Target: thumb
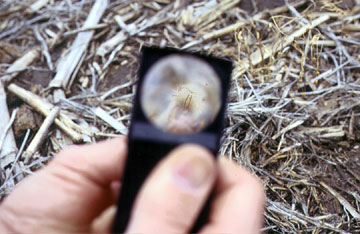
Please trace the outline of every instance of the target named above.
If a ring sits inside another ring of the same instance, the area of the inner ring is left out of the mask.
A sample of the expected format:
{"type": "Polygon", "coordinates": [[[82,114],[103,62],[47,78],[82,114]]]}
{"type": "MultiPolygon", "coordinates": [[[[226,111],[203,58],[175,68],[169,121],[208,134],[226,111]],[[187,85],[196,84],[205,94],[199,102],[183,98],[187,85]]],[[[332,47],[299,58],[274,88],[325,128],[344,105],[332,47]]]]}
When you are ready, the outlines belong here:
{"type": "Polygon", "coordinates": [[[210,152],[199,146],[190,145],[180,147],[175,150],[166,158],[161,161],[145,182],[135,202],[127,232],[132,233],[141,233],[145,232],[158,233],[181,233],[188,232],[193,225],[199,213],[209,194],[216,177],[215,162],[214,157],[210,152]]]}

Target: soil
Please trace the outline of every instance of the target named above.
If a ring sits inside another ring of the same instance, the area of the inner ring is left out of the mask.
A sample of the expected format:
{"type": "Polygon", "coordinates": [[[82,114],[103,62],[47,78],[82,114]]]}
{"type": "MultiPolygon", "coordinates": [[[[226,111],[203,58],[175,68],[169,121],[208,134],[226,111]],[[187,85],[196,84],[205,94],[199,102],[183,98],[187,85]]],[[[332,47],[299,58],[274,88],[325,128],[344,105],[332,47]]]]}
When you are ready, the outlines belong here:
{"type": "MultiPolygon", "coordinates": [[[[360,176],[360,156],[358,152],[354,151],[350,151],[348,152],[344,152],[344,157],[346,157],[346,163],[341,163],[337,166],[332,165],[327,167],[324,174],[320,176],[319,181],[323,181],[330,187],[339,191],[344,198],[349,201],[353,200],[353,194],[360,194],[360,186],[359,181],[354,181],[354,177],[359,180],[360,176]]],[[[327,205],[323,207],[327,212],[332,213],[343,214],[343,207],[337,199],[328,191],[323,189],[319,197],[327,205]]]]}
{"type": "MultiPolygon", "coordinates": [[[[264,10],[265,9],[272,9],[281,6],[285,4],[285,0],[274,0],[270,1],[258,0],[242,0],[240,4],[240,7],[245,10],[251,13],[259,12],[264,10]],[[254,7],[255,4],[255,9],[254,7]]],[[[341,1],[336,1],[337,6],[343,9],[350,9],[356,5],[354,0],[343,0],[341,1]]]]}
{"type": "Polygon", "coordinates": [[[18,46],[12,45],[8,43],[4,42],[0,42],[0,63],[7,63],[9,64],[13,62],[17,57],[21,56],[22,52],[20,48],[18,46]]]}
{"type": "MultiPolygon", "coordinates": [[[[106,91],[112,88],[117,86],[128,82],[132,80],[136,75],[137,68],[137,64],[127,64],[122,66],[120,65],[112,65],[109,73],[101,83],[99,89],[99,91],[106,91]]],[[[120,94],[126,94],[126,92],[120,90],[120,94]]]]}
{"type": "Polygon", "coordinates": [[[53,73],[51,71],[43,70],[29,70],[26,75],[27,76],[27,80],[26,81],[30,84],[37,84],[43,87],[44,88],[48,87],[48,85],[50,81],[53,77],[53,73]]]}
{"type": "Polygon", "coordinates": [[[360,179],[360,157],[359,153],[355,151],[344,152],[343,157],[347,159],[346,163],[341,163],[337,166],[329,166],[325,172],[326,178],[323,178],[325,182],[332,187],[343,191],[348,194],[351,193],[356,193],[354,192],[360,193],[360,184],[353,180],[354,177],[360,179]]]}
{"type": "Polygon", "coordinates": [[[281,6],[285,4],[284,0],[274,0],[270,1],[256,0],[243,0],[242,2],[241,0],[240,7],[243,9],[249,12],[255,12],[254,5],[256,5],[257,11],[261,11],[265,9],[270,9],[275,8],[281,6]]]}
{"type": "MultiPolygon", "coordinates": [[[[22,104],[24,105],[21,105],[17,112],[13,127],[14,131],[15,137],[18,138],[22,137],[28,129],[36,131],[35,130],[40,126],[38,123],[39,121],[36,120],[35,114],[32,110],[28,105],[22,104]]],[[[40,121],[41,124],[41,119],[40,121]]]]}

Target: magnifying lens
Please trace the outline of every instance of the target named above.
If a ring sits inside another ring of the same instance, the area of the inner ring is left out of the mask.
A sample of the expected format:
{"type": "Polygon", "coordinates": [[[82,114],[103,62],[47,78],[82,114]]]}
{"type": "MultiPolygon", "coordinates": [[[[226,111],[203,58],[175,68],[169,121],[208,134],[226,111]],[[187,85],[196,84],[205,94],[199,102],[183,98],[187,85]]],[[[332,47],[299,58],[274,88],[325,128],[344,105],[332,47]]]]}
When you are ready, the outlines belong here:
{"type": "MultiPolygon", "coordinates": [[[[180,144],[189,143],[199,144],[207,148],[216,156],[219,148],[219,144],[223,129],[223,123],[225,107],[232,68],[231,62],[222,59],[206,56],[200,54],[183,52],[172,49],[143,48],[137,91],[135,97],[128,140],[128,155],[119,198],[117,212],[113,225],[113,233],[123,233],[127,225],[136,196],[146,178],[159,161],[180,144]]],[[[197,232],[207,221],[210,205],[211,195],[190,232],[197,232]]],[[[159,196],[166,196],[166,194],[159,194],[159,196]]]]}
{"type": "Polygon", "coordinates": [[[141,91],[140,103],[141,107],[149,121],[162,130],[169,133],[182,134],[187,134],[201,131],[211,123],[215,118],[220,109],[221,103],[221,86],[220,79],[212,67],[201,59],[191,55],[182,55],[176,54],[167,56],[161,59],[149,69],[145,76],[141,91]]]}

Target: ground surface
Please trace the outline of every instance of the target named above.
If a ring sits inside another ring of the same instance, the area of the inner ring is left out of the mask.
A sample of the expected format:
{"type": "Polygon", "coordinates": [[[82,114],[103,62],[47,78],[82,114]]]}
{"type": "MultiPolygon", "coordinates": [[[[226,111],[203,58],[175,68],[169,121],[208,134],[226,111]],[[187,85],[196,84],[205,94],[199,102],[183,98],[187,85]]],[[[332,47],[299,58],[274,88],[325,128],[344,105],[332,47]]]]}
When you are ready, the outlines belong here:
{"type": "Polygon", "coordinates": [[[246,1],[241,1],[241,3],[239,5],[241,8],[249,12],[253,12],[257,10],[259,11],[263,11],[265,9],[270,9],[281,6],[285,4],[284,0],[265,1],[259,0],[244,0],[246,1]]]}
{"type": "MultiPolygon", "coordinates": [[[[11,144],[3,144],[0,162],[0,195],[2,199],[30,171],[35,171],[43,166],[58,151],[70,144],[99,140],[125,133],[120,125],[103,121],[104,117],[94,110],[100,108],[117,122],[126,127],[129,125],[131,105],[135,89],[140,50],[143,45],[168,46],[212,55],[233,61],[234,68],[221,153],[253,171],[262,179],[267,193],[264,233],[297,233],[301,231],[316,233],[360,233],[360,152],[360,46],[360,12],[359,1],[352,0],[340,1],[323,0],[315,1],[289,1],[300,4],[279,9],[285,1],[242,0],[206,1],[172,1],[168,0],[148,1],[111,1],[96,25],[89,28],[94,31],[80,61],[69,60],[81,66],[70,72],[73,81],[59,88],[51,86],[51,82],[59,72],[60,63],[66,56],[84,24],[95,1],[91,0],[51,1],[34,12],[28,9],[35,0],[17,1],[10,0],[0,2],[0,78],[15,73],[8,70],[11,64],[30,50],[37,50],[38,54],[27,67],[16,70],[17,76],[9,82],[24,88],[47,102],[61,107],[62,113],[71,119],[71,123],[61,120],[80,135],[80,139],[66,134],[57,126],[52,126],[39,152],[30,159],[31,165],[26,165],[22,157],[17,162],[14,155],[2,155],[11,144]],[[64,96],[57,102],[59,90],[64,90],[64,96]],[[236,23],[238,27],[226,28],[236,23]]],[[[37,105],[28,100],[24,101],[19,93],[6,90],[7,106],[10,114],[19,111],[12,126],[15,134],[15,143],[18,149],[23,142],[26,148],[44,119],[37,105]]]]}

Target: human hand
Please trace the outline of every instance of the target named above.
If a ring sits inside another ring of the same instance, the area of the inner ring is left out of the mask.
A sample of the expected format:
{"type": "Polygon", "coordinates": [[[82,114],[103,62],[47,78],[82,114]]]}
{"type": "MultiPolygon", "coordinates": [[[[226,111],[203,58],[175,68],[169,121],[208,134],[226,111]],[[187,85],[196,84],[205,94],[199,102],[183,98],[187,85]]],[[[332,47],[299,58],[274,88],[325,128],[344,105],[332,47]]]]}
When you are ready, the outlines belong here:
{"type": "MultiPolygon", "coordinates": [[[[116,197],[120,187],[119,179],[122,175],[127,149],[126,137],[123,137],[95,144],[83,146],[73,146],[59,153],[49,165],[20,182],[14,190],[0,205],[0,233],[70,233],[74,232],[93,233],[101,233],[110,232],[111,225],[114,217],[116,197]]],[[[232,233],[258,233],[261,227],[263,218],[264,195],[261,183],[247,171],[225,159],[220,159],[217,163],[211,154],[200,146],[186,145],[176,149],[160,162],[145,182],[136,200],[127,232],[176,233],[188,232],[196,218],[212,187],[215,182],[215,197],[213,201],[209,223],[204,226],[200,232],[205,233],[227,232],[232,233]]]]}

